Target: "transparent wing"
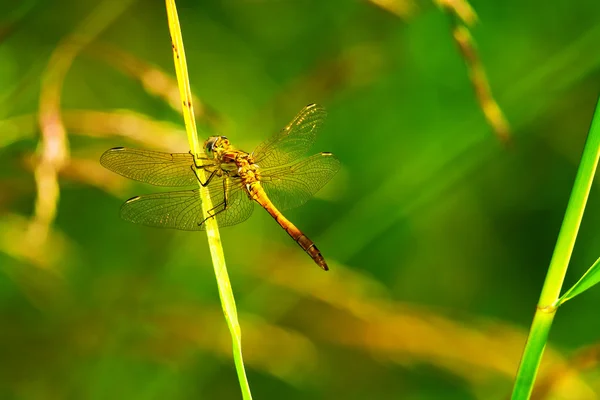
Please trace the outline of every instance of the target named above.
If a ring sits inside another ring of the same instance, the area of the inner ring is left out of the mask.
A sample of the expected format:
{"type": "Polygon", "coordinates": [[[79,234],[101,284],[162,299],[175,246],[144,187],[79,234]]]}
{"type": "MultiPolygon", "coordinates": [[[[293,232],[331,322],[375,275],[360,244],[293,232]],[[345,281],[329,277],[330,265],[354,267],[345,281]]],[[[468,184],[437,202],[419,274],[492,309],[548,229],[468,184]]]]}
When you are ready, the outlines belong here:
{"type": "MultiPolygon", "coordinates": [[[[194,190],[169,192],[138,196],[131,199],[124,203],[121,208],[121,217],[126,220],[135,223],[149,226],[193,231],[206,229],[203,217],[199,189],[194,190]]],[[[242,189],[239,180],[226,178],[213,182],[208,186],[213,206],[210,214],[216,218],[219,226],[230,226],[244,221],[251,215],[253,208],[253,203],[242,189]]]]}
{"type": "MultiPolygon", "coordinates": [[[[213,194],[211,189],[211,196],[213,207],[211,214],[215,216],[220,227],[224,227],[234,225],[242,222],[249,218],[252,213],[254,205],[254,201],[249,198],[240,181],[239,178],[227,178],[222,180],[221,185],[221,190],[213,194]],[[223,196],[226,192],[228,197],[223,196]]],[[[202,230],[204,229],[204,225],[202,225],[202,230]]]]}
{"type": "MultiPolygon", "coordinates": [[[[168,153],[119,147],[107,151],[100,157],[100,163],[108,169],[125,177],[158,186],[169,186],[173,187],[190,186],[197,184],[197,178],[191,168],[195,161],[190,153],[168,153]]],[[[214,165],[212,160],[202,158],[197,160],[197,165],[214,165]]]]}
{"type": "Polygon", "coordinates": [[[339,169],[340,165],[339,161],[332,153],[319,153],[294,164],[267,170],[262,172],[260,180],[265,191],[271,200],[280,210],[284,210],[296,207],[303,204],[307,201],[331,179],[339,169]]]}
{"type": "Polygon", "coordinates": [[[283,129],[280,132],[257,147],[253,154],[255,162],[260,166],[264,168],[277,167],[294,161],[306,153],[315,141],[317,131],[324,122],[326,115],[325,109],[315,103],[307,106],[283,129]]]}

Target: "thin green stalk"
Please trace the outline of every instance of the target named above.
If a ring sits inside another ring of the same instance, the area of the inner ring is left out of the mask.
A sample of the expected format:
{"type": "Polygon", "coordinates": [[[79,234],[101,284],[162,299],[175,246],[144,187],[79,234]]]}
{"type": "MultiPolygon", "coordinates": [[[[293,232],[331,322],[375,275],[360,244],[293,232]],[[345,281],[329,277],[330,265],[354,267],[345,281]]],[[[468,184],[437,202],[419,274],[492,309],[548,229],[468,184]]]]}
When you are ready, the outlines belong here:
{"type": "MultiPolygon", "coordinates": [[[[252,398],[244,367],[241,345],[241,332],[234,298],[226,267],[218,226],[215,218],[208,218],[205,223],[210,251],[218,286],[219,293],[226,321],[232,337],[233,347],[233,356],[244,400],[251,400],[252,398]]],[[[185,125],[191,150],[194,155],[198,155],[204,150],[200,148],[198,140],[193,109],[192,98],[182,37],[176,7],[174,0],[166,0],[167,15],[172,44],[175,67],[180,94],[182,100],[185,125]]],[[[206,219],[212,206],[212,202],[207,189],[199,184],[202,203],[203,214],[206,219]]],[[[199,170],[200,175],[205,171],[199,170]]],[[[204,176],[205,181],[208,176],[204,176]]]]}
{"type": "Polygon", "coordinates": [[[600,155],[600,102],[599,100],[594,116],[575,181],[548,271],[540,297],[514,385],[512,399],[515,400],[528,399],[531,394],[536,376],[547,340],[554,316],[557,310],[559,297],[584,211],[597,166],[600,155]]]}

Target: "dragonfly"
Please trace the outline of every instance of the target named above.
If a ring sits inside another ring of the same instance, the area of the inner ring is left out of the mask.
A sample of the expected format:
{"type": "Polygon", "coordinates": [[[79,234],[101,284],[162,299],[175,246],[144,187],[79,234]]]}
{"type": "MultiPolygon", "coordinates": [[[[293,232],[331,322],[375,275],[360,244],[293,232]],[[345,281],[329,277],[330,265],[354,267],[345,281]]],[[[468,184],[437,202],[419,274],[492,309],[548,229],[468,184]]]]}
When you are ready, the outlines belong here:
{"type": "Polygon", "coordinates": [[[179,187],[197,186],[195,189],[150,194],[133,197],[121,205],[120,214],[122,218],[133,223],[156,227],[192,231],[205,230],[207,219],[215,218],[219,226],[230,226],[243,222],[251,216],[255,202],[263,207],[302,249],[325,271],[329,269],[326,261],[313,241],[284,216],[281,212],[303,205],[333,177],[340,168],[340,161],[331,152],[323,152],[303,158],[316,139],[317,133],[326,118],[326,111],[320,105],[312,104],[303,108],[288,125],[279,132],[261,144],[251,153],[235,149],[226,136],[211,136],[204,144],[204,154],[180,153],[169,153],[122,147],[110,148],[101,157],[100,162],[106,168],[125,177],[156,186],[179,187]],[[208,190],[213,206],[204,218],[199,184],[208,190]],[[201,179],[201,170],[205,179],[201,179]]]}

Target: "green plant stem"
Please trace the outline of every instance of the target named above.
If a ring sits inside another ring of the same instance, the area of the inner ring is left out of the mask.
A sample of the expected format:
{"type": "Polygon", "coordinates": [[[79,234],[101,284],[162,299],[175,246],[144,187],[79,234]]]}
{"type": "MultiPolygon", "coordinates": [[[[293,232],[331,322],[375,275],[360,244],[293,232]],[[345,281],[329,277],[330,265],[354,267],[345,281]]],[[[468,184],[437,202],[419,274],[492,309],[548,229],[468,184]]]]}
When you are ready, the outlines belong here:
{"type": "Polygon", "coordinates": [[[530,397],[552,323],[558,304],[558,300],[581,222],[600,155],[600,100],[595,112],[573,188],[544,284],[520,364],[513,390],[512,399],[517,400],[526,399],[530,397]]]}
{"type": "MultiPolygon", "coordinates": [[[[217,222],[215,218],[207,218],[212,207],[212,202],[207,188],[200,186],[201,203],[206,226],[207,237],[218,286],[219,294],[225,317],[233,341],[233,356],[242,393],[244,400],[251,400],[252,398],[245,371],[242,354],[241,333],[234,297],[228,275],[217,222]]],[[[194,115],[192,98],[182,37],[176,8],[174,0],[166,0],[166,6],[173,49],[174,61],[183,109],[183,113],[190,147],[193,154],[198,156],[202,151],[198,141],[194,115]]],[[[200,174],[204,175],[204,170],[198,170],[200,174]]],[[[205,182],[208,176],[204,176],[205,182]]]]}
{"type": "Polygon", "coordinates": [[[513,390],[511,400],[529,399],[532,391],[535,379],[547,340],[549,333],[555,314],[556,309],[542,310],[538,307],[536,310],[519,368],[513,390]]]}

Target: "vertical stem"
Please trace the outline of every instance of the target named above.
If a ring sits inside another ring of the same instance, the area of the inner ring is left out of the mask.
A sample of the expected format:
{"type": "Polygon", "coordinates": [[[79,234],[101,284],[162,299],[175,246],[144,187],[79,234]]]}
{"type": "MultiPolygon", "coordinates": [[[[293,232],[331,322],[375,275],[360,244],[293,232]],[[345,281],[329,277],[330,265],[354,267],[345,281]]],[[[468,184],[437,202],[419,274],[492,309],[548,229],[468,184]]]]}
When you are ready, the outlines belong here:
{"type": "MultiPolygon", "coordinates": [[[[219,294],[225,317],[232,339],[234,360],[241,389],[244,400],[251,400],[252,398],[244,367],[241,344],[241,332],[234,298],[226,267],[218,226],[215,218],[208,218],[205,222],[210,251],[218,286],[219,294]]],[[[184,119],[191,150],[194,155],[200,154],[202,150],[198,141],[194,115],[192,98],[182,37],[176,7],[174,0],[166,0],[166,6],[176,72],[183,108],[184,119]]],[[[207,188],[200,186],[200,193],[204,218],[209,216],[208,212],[212,207],[212,202],[207,188]]],[[[204,170],[199,170],[199,174],[204,174],[204,170]]],[[[203,176],[206,181],[207,176],[203,176]]]]}
{"type": "Polygon", "coordinates": [[[535,379],[547,341],[555,313],[555,308],[550,312],[546,312],[538,307],[535,314],[520,364],[511,399],[514,400],[529,399],[534,385],[535,379]]]}
{"type": "Polygon", "coordinates": [[[557,307],[557,303],[581,222],[597,166],[600,155],[600,100],[597,105],[573,188],[544,284],[516,378],[512,396],[512,400],[528,399],[531,394],[534,382],[541,360],[548,336],[557,307]]]}

